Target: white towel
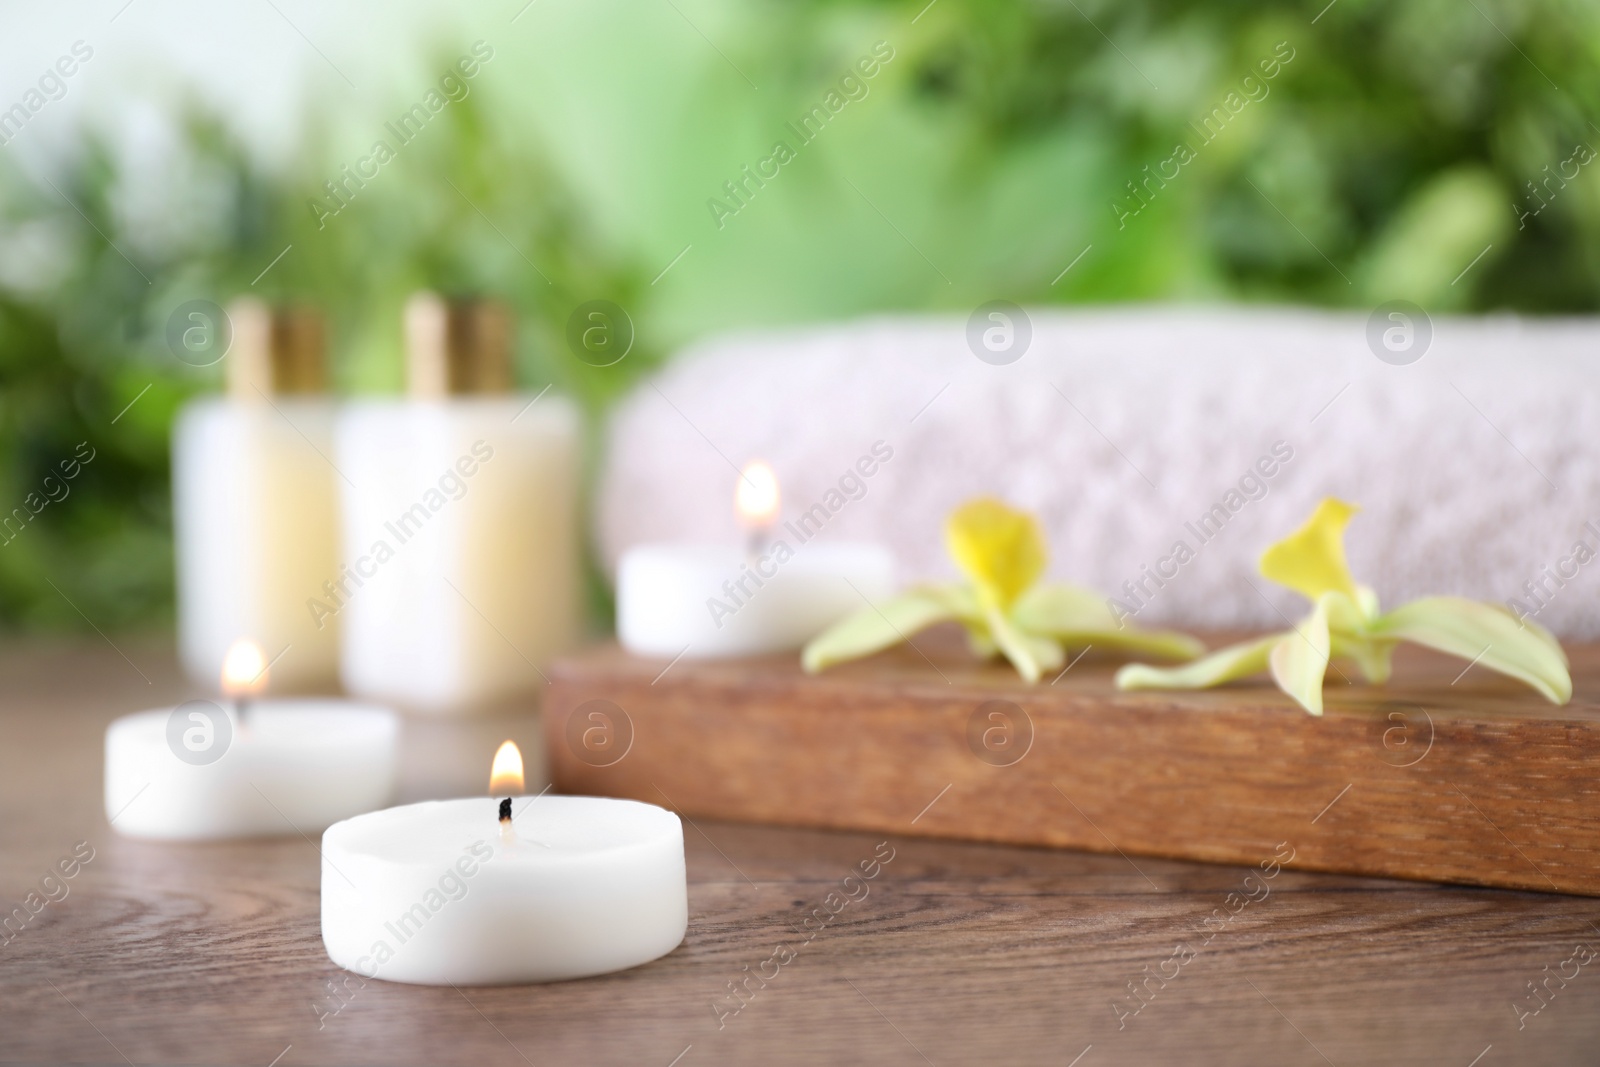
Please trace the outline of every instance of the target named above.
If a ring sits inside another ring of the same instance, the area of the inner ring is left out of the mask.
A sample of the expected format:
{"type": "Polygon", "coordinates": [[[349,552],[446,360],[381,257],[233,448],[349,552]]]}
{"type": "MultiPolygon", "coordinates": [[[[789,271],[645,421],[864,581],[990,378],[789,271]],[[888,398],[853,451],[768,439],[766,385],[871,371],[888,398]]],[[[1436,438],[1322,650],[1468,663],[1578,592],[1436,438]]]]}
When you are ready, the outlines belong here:
{"type": "Polygon", "coordinates": [[[1299,525],[1322,496],[1334,495],[1363,506],[1346,533],[1351,568],[1389,607],[1422,595],[1455,594],[1511,605],[1565,637],[1600,637],[1600,563],[1577,543],[1600,549],[1600,319],[1437,318],[1426,354],[1407,366],[1382,362],[1368,346],[1368,314],[1284,309],[1131,307],[1088,311],[1033,310],[1031,344],[1018,361],[999,366],[980,361],[968,347],[966,319],[906,317],[715,337],[693,346],[613,412],[599,494],[598,548],[609,567],[630,544],[659,540],[734,540],[733,491],[738,467],[754,457],[768,460],[781,479],[786,517],[835,501],[823,537],[882,541],[896,553],[906,580],[955,574],[941,541],[944,516],[970,497],[991,493],[1041,516],[1050,541],[1052,576],[1098,589],[1150,624],[1279,629],[1308,610],[1305,601],[1257,575],[1260,550],[1299,525]],[[879,440],[893,452],[854,498],[825,495],[879,440]]]}

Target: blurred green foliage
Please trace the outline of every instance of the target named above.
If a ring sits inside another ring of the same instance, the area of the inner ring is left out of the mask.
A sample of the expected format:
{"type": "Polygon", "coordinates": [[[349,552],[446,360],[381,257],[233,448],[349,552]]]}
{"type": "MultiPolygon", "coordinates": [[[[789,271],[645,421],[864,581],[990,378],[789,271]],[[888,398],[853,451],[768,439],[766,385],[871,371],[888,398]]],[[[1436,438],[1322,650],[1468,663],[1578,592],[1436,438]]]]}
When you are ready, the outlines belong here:
{"type": "Polygon", "coordinates": [[[773,6],[692,0],[643,8],[606,0],[573,8],[539,5],[493,35],[494,59],[331,218],[310,205],[434,84],[468,45],[429,51],[376,108],[344,103],[337,81],[319,87],[295,158],[262,162],[198,99],[168,106],[170,136],[153,168],[103,124],[85,127],[68,154],[22,159],[13,143],[0,156],[0,510],[21,506],[83,441],[96,451],[69,489],[0,546],[0,627],[117,629],[162,622],[171,614],[168,427],[185,397],[216,387],[220,368],[192,369],[166,350],[165,323],[179,303],[251,292],[328,309],[337,384],[346,392],[399,388],[399,305],[416,287],[500,295],[518,308],[520,380],[570,391],[595,415],[680,343],[710,330],[898,310],[966,311],[997,296],[1026,304],[1160,300],[1290,302],[1361,307],[1404,296],[1435,312],[1510,309],[1534,313],[1594,311],[1600,297],[1600,168],[1590,164],[1600,133],[1600,4],[1575,0],[1340,0],[1329,6],[1236,0],[937,0],[932,5],[831,0],[773,6]],[[638,328],[634,351],[616,367],[592,368],[572,356],[562,338],[572,308],[595,297],[622,304],[638,328]],[[808,143],[790,127],[833,92],[847,102],[808,143]],[[793,156],[759,186],[741,175],[770,157],[781,140],[793,156]],[[856,65],[882,42],[893,54],[867,78],[856,65]],[[742,203],[723,184],[744,180],[742,203]]]}

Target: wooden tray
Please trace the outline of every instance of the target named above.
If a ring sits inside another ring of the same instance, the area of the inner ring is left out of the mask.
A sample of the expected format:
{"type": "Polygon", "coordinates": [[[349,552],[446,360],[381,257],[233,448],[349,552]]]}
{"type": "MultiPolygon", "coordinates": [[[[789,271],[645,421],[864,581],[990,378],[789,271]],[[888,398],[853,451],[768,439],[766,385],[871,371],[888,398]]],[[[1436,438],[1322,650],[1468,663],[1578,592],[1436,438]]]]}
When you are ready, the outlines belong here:
{"type": "Polygon", "coordinates": [[[1421,650],[1402,648],[1388,686],[1351,685],[1330,670],[1324,717],[1310,717],[1264,681],[1206,691],[1118,693],[1110,681],[1119,660],[1084,657],[1053,682],[1027,687],[1008,667],[971,660],[952,633],[932,631],[906,647],[815,676],[804,675],[795,656],[703,663],[644,660],[607,645],[555,664],[544,719],[553,780],[560,791],[637,798],[708,818],[935,836],[1252,865],[1282,861],[1306,869],[1593,895],[1600,887],[1600,645],[1570,646],[1576,695],[1567,707],[1555,707],[1509,679],[1421,650]]]}

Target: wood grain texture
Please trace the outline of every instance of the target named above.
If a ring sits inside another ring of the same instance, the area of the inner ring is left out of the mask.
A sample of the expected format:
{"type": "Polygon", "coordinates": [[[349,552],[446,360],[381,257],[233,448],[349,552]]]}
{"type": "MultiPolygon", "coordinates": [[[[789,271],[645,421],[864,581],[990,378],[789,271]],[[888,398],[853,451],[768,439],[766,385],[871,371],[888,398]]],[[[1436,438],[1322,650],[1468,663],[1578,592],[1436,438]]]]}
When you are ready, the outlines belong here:
{"type": "MultiPolygon", "coordinates": [[[[69,889],[0,949],[0,1062],[302,1064],[653,1065],[753,1064],[1340,1064],[1553,1065],[1592,1061],[1600,1029],[1600,969],[1590,964],[1540,1002],[1525,987],[1559,969],[1580,942],[1600,951],[1600,903],[1589,898],[1303,873],[1196,864],[1107,854],[940,841],[894,833],[824,832],[689,819],[686,835],[691,925],[684,945],[662,960],[625,973],[558,985],[457,991],[369,982],[320,1023],[313,1004],[347,976],[328,962],[318,937],[318,855],[302,838],[180,847],[117,838],[99,804],[102,730],[114,715],[189,695],[166,647],[119,642],[131,663],[105,644],[0,649],[0,899],[16,904],[78,840],[96,849],[69,889]],[[822,924],[813,915],[886,840],[894,852],[860,898],[822,924]],[[719,1028],[715,1004],[782,944],[794,955],[719,1028]],[[1120,1027],[1116,1005],[1130,1003],[1128,985],[1161,968],[1181,943],[1195,954],[1120,1027]],[[1268,896],[1235,908],[1250,871],[1268,896]]],[[[966,793],[951,789],[911,831],[966,793]]],[[[426,747],[443,747],[440,723],[427,724],[426,747]]],[[[527,714],[509,729],[534,731],[538,720],[527,714]]],[[[465,748],[482,727],[462,723],[465,748]]]]}
{"type": "Polygon", "coordinates": [[[1403,649],[1388,687],[1353,685],[1330,671],[1325,715],[1310,717],[1266,681],[1204,691],[1118,693],[1111,682],[1118,661],[1085,658],[1052,683],[1028,687],[1005,665],[977,663],[946,632],[815,677],[803,674],[794,657],[665,665],[604,647],[553,667],[545,736],[558,789],[647,799],[707,817],[1252,864],[1289,841],[1298,868],[1600,896],[1600,645],[1572,648],[1575,699],[1559,708],[1509,679],[1421,650],[1403,649]],[[612,718],[631,734],[631,747],[620,760],[604,748],[612,718]]]}

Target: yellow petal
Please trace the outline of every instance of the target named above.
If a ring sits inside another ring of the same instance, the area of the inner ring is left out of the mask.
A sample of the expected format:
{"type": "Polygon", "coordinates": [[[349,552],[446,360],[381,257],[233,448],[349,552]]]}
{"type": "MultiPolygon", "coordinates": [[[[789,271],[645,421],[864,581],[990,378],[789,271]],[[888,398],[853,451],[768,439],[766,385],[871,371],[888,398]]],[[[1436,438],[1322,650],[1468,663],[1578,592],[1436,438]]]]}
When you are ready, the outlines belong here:
{"type": "Polygon", "coordinates": [[[1346,563],[1343,542],[1343,530],[1357,510],[1355,506],[1333,498],[1325,498],[1305,524],[1289,536],[1269,547],[1260,558],[1259,570],[1264,577],[1297,591],[1314,601],[1327,592],[1340,592],[1359,604],[1362,599],[1346,563]]]}
{"type": "Polygon", "coordinates": [[[995,498],[979,498],[965,504],[952,513],[946,524],[947,549],[959,568],[975,585],[984,599],[1004,610],[1043,573],[1047,562],[1047,547],[1038,523],[1030,514],[1013,509],[995,498]]]}

